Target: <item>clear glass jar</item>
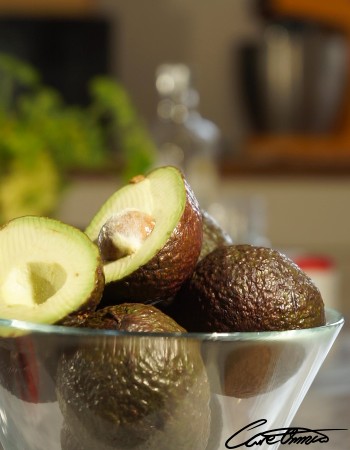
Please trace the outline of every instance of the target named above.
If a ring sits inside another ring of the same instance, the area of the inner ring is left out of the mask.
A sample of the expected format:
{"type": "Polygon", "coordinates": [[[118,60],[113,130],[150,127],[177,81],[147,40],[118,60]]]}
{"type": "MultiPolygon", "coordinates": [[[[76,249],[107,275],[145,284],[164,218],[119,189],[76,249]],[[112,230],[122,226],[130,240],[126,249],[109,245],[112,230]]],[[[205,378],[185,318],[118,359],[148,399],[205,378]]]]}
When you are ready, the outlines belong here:
{"type": "Polygon", "coordinates": [[[214,201],[217,194],[218,184],[218,161],[221,144],[221,133],[217,126],[211,121],[202,117],[199,111],[199,92],[193,87],[191,70],[186,64],[162,64],[156,70],[156,87],[159,98],[157,109],[157,119],[153,129],[153,134],[158,150],[158,156],[157,165],[174,165],[182,169],[193,189],[201,205],[205,208],[214,201]]]}

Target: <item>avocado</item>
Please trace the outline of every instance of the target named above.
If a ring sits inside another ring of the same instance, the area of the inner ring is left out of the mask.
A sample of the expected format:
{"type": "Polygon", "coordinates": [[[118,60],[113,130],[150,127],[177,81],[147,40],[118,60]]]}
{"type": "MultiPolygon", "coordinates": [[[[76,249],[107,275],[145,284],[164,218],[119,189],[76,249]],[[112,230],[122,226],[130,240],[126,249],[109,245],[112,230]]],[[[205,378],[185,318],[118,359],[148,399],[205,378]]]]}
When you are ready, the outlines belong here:
{"type": "Polygon", "coordinates": [[[84,327],[98,329],[114,330],[134,332],[150,332],[154,333],[159,332],[171,332],[173,333],[186,332],[186,330],[178,324],[170,317],[161,312],[156,306],[139,303],[124,303],[116,305],[102,308],[86,316],[84,321],[79,325],[84,327]]]}
{"type": "Polygon", "coordinates": [[[91,442],[96,442],[96,448],[130,449],[137,450],[204,450],[208,441],[210,422],[210,397],[209,384],[198,341],[181,335],[185,330],[153,306],[137,303],[132,304],[128,303],[105,308],[90,314],[83,325],[88,328],[114,330],[121,331],[120,335],[102,334],[68,354],[63,356],[59,364],[57,376],[57,398],[68,430],[85,449],[89,449],[91,442]]]}
{"type": "Polygon", "coordinates": [[[200,253],[202,242],[202,216],[197,199],[180,170],[171,166],[166,166],[155,169],[145,176],[141,175],[135,177],[126,185],[117,190],[103,205],[86,228],[86,234],[99,246],[104,262],[104,270],[106,285],[102,306],[115,303],[117,298],[120,303],[128,301],[147,303],[155,303],[172,297],[180,288],[183,282],[192,275],[200,253]]]}
{"type": "Polygon", "coordinates": [[[95,309],[100,301],[104,287],[103,266],[98,247],[79,229],[50,218],[31,216],[25,216],[11,220],[0,229],[0,317],[4,319],[13,319],[39,323],[53,324],[61,322],[72,316],[78,316],[95,309]]]}
{"type": "Polygon", "coordinates": [[[176,307],[172,314],[175,320],[190,331],[217,332],[284,330],[317,327],[325,324],[324,304],[319,290],[308,276],[291,260],[279,251],[269,248],[250,245],[232,245],[218,248],[209,254],[197,264],[196,269],[191,279],[184,287],[176,300],[176,307]]]}
{"type": "Polygon", "coordinates": [[[218,247],[233,244],[233,241],[231,237],[221,226],[217,221],[210,213],[205,210],[201,210],[202,216],[203,240],[199,260],[203,259],[205,256],[218,247]]]}
{"type": "Polygon", "coordinates": [[[248,398],[269,392],[279,387],[290,379],[299,369],[305,357],[305,350],[300,344],[288,342],[288,343],[270,341],[270,342],[251,343],[251,342],[238,343],[233,347],[224,342],[218,357],[218,364],[224,366],[222,384],[221,388],[224,395],[239,398],[248,398]]]}
{"type": "MultiPolygon", "coordinates": [[[[205,210],[201,209],[203,238],[200,254],[197,262],[203,259],[208,254],[215,249],[221,246],[230,245],[233,243],[232,239],[228,233],[223,229],[212,215],[205,210]]],[[[169,297],[167,301],[163,301],[157,305],[163,312],[171,316],[176,315],[177,307],[177,298],[182,296],[182,292],[186,289],[182,288],[187,282],[189,280],[185,280],[183,284],[177,293],[173,297],[169,297]]]]}
{"type": "Polygon", "coordinates": [[[113,450],[116,448],[105,445],[101,445],[101,443],[92,438],[89,442],[82,443],[76,436],[74,432],[70,430],[66,423],[64,422],[61,428],[60,439],[61,446],[61,450],[113,450]]]}
{"type": "MultiPolygon", "coordinates": [[[[64,422],[62,426],[60,436],[61,450],[91,450],[91,447],[87,448],[83,448],[79,441],[76,439],[74,433],[70,431],[68,427],[65,422],[64,422]]],[[[96,445],[94,448],[96,449],[96,445]]]]}

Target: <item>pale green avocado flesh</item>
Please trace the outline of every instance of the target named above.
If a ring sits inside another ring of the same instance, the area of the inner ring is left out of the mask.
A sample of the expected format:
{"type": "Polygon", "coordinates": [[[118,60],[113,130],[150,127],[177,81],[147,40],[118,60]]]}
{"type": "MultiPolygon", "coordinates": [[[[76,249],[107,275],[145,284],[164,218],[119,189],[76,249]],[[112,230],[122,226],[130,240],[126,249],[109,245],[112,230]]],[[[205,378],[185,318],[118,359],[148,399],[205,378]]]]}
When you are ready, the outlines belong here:
{"type": "Polygon", "coordinates": [[[99,280],[102,263],[97,246],[81,231],[69,225],[64,224],[56,220],[42,217],[28,216],[12,220],[0,229],[0,318],[22,320],[31,322],[52,324],[62,320],[68,315],[80,309],[90,301],[97,301],[91,297],[102,295],[103,281],[99,280]]]}

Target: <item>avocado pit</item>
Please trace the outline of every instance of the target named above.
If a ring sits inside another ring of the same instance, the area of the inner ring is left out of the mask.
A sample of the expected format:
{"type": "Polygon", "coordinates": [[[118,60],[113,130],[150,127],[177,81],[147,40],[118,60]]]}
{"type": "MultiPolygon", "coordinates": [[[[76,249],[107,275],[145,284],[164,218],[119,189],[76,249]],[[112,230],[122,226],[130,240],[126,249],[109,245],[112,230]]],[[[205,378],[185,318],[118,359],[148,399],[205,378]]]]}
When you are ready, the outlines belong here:
{"type": "Polygon", "coordinates": [[[97,243],[104,261],[114,261],[134,253],[141,248],[142,244],[153,231],[155,224],[154,218],[150,215],[142,211],[135,209],[128,209],[112,215],[105,223],[102,227],[98,236],[97,243]]]}

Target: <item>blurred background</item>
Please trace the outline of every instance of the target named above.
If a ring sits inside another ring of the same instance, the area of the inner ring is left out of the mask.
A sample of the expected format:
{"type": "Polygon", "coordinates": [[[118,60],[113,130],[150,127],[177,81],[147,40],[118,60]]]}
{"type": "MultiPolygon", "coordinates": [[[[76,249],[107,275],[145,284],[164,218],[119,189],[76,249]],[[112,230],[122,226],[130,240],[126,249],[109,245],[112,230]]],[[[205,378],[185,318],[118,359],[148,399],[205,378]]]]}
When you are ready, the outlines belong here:
{"type": "MultiPolygon", "coordinates": [[[[232,236],[234,242],[271,246],[285,252],[306,270],[320,288],[327,306],[336,307],[348,317],[350,312],[350,77],[349,69],[350,4],[348,0],[320,1],[316,0],[154,0],[0,0],[0,223],[24,214],[50,215],[82,228],[86,226],[104,201],[131,176],[161,164],[176,164],[184,170],[200,202],[232,236]]],[[[349,332],[338,342],[295,419],[298,426],[348,428],[349,408],[349,332]]],[[[332,450],[344,450],[343,434],[338,433],[332,441],[332,450]]]]}
{"type": "Polygon", "coordinates": [[[350,5],[347,0],[333,0],[330,4],[313,0],[221,0],[217,2],[198,0],[149,0],[145,2],[110,0],[0,0],[0,222],[24,214],[48,214],[83,228],[105,199],[123,182],[131,176],[161,164],[176,164],[185,171],[201,203],[231,234],[234,241],[273,246],[287,253],[316,279],[327,303],[350,314],[350,118],[349,63],[350,5]]]}

